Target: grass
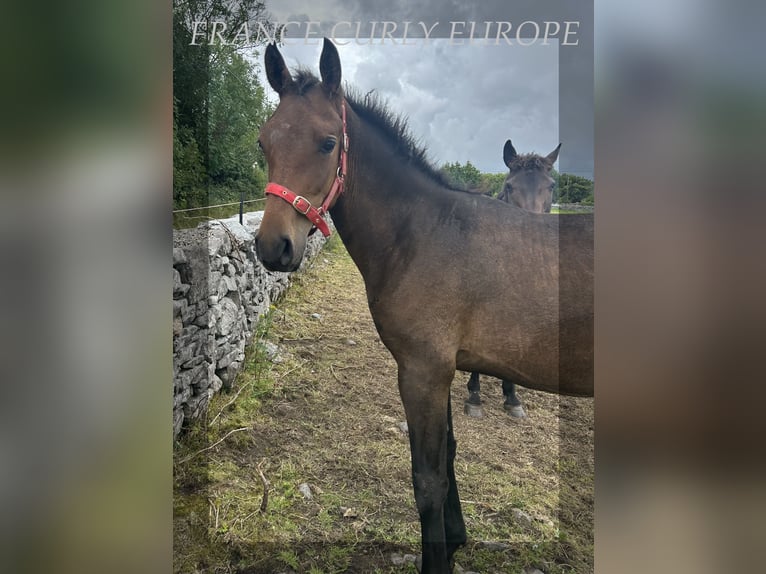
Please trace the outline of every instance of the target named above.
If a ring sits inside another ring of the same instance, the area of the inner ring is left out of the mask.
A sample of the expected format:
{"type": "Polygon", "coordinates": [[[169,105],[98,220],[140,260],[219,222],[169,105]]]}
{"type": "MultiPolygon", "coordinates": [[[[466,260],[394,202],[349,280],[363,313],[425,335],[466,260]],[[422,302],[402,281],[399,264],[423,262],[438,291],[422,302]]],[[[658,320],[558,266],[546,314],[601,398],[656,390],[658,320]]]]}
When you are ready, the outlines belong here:
{"type": "MultiPolygon", "coordinates": [[[[233,394],[214,397],[206,421],[187,432],[175,448],[175,573],[275,573],[289,571],[315,573],[415,573],[413,564],[395,566],[390,559],[391,552],[419,554],[420,530],[411,487],[408,439],[395,424],[405,419],[397,391],[395,363],[377,337],[368,310],[361,278],[336,235],[309,270],[297,276],[289,292],[260,325],[233,390],[240,395],[232,402],[233,394]],[[279,345],[279,360],[270,363],[265,355],[265,341],[279,345]],[[267,510],[260,512],[264,491],[259,469],[270,483],[267,510]],[[247,428],[185,462],[181,462],[239,428],[247,428]],[[307,501],[298,486],[309,484],[313,498],[307,501]]],[[[502,411],[500,384],[485,380],[485,419],[469,419],[455,408],[455,430],[458,441],[456,470],[470,542],[455,556],[465,569],[486,573],[520,571],[534,565],[549,574],[592,572],[592,401],[528,392],[521,395],[530,418],[515,423],[502,411]],[[532,519],[528,525],[515,518],[520,509],[532,519]],[[487,546],[486,542],[499,542],[505,546],[487,546]]],[[[453,405],[463,404],[465,377],[458,374],[453,390],[453,405]]]]}

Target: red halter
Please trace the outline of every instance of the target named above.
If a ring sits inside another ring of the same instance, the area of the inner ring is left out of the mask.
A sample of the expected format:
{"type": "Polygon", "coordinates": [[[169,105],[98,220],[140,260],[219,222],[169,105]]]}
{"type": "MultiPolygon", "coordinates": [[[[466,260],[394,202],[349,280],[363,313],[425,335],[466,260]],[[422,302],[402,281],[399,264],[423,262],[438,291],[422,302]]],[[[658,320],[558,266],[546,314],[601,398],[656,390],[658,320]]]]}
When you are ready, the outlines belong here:
{"type": "Polygon", "coordinates": [[[266,186],[265,193],[277,196],[288,202],[300,213],[308,218],[315,226],[309,234],[314,233],[318,228],[325,237],[329,237],[331,233],[328,225],[323,216],[328,211],[336,196],[343,192],[347,163],[347,155],[349,147],[349,138],[347,132],[345,101],[341,101],[341,111],[343,130],[339,162],[335,179],[328,194],[319,208],[315,208],[307,199],[281,185],[270,181],[266,186]]]}

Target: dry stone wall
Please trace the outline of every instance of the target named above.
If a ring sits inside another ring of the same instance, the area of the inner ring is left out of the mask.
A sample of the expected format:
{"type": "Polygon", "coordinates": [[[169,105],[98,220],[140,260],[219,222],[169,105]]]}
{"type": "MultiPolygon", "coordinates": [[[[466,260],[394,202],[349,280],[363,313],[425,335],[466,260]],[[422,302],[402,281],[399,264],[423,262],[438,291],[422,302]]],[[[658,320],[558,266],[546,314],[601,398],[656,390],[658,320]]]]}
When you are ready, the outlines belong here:
{"type": "MultiPolygon", "coordinates": [[[[254,238],[262,217],[262,212],[244,214],[243,224],[239,224],[238,217],[205,223],[193,229],[174,231],[173,268],[173,431],[176,438],[185,424],[206,412],[211,397],[217,392],[231,387],[243,361],[245,348],[250,342],[259,320],[289,286],[291,273],[270,273],[260,264],[255,255],[254,238]]],[[[315,233],[309,240],[302,268],[310,263],[323,246],[325,240],[321,233],[315,233]]]]}

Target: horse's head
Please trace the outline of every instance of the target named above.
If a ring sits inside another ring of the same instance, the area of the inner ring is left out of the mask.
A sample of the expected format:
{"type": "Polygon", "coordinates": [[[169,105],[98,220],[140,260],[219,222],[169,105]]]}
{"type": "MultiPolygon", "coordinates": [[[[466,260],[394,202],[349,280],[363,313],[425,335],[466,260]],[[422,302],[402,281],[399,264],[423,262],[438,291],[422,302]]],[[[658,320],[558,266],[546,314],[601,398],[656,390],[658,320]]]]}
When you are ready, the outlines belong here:
{"type": "Polygon", "coordinates": [[[509,169],[501,196],[508,202],[528,211],[539,213],[549,213],[551,207],[553,190],[555,182],[550,173],[557,158],[561,145],[560,143],[548,156],[544,157],[534,154],[518,155],[509,138],[505,143],[503,155],[504,162],[509,169]]]}
{"type": "Polygon", "coordinates": [[[269,83],[281,98],[277,109],[261,130],[259,141],[268,165],[269,181],[264,215],[256,239],[257,256],[266,268],[273,271],[295,271],[303,259],[308,234],[315,224],[324,232],[328,233],[320,218],[334,202],[336,193],[343,183],[342,165],[345,161],[345,154],[340,153],[344,145],[343,96],[341,86],[341,67],[337,49],[326,38],[320,60],[321,82],[304,72],[293,78],[275,44],[268,45],[265,54],[265,69],[269,83]]]}

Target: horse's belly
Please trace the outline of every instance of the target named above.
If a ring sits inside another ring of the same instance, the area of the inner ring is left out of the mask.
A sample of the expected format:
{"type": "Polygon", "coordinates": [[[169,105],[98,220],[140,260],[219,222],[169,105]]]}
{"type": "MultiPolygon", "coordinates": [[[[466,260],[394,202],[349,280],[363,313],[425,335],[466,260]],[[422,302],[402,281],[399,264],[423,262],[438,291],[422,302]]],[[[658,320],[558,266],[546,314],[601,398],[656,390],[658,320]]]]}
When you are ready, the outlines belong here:
{"type": "Polygon", "coordinates": [[[592,322],[582,321],[574,329],[570,323],[561,331],[558,325],[546,330],[524,330],[524,336],[515,336],[512,329],[503,336],[496,336],[486,339],[479,338],[462,346],[456,357],[457,369],[467,371],[473,371],[511,381],[528,388],[562,394],[589,396],[593,394],[593,349],[592,322]]]}

